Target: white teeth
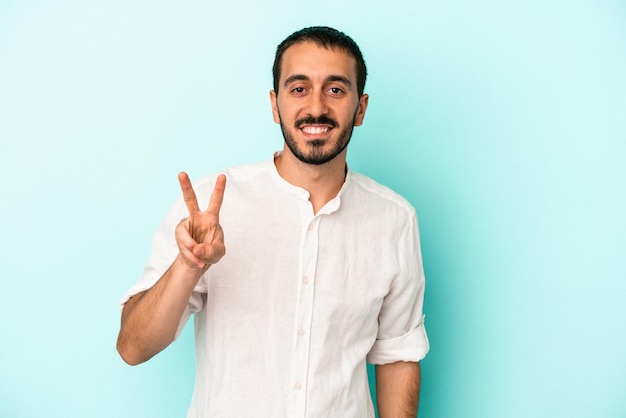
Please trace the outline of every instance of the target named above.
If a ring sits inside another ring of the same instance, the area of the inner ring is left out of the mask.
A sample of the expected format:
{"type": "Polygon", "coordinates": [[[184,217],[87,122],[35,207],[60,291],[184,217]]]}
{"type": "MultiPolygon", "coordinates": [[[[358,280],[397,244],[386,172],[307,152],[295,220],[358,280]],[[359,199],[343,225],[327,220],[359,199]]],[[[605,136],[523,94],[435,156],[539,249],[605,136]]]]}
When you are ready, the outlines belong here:
{"type": "Polygon", "coordinates": [[[318,134],[322,134],[328,132],[329,128],[324,126],[306,126],[301,129],[306,133],[315,135],[318,134]]]}

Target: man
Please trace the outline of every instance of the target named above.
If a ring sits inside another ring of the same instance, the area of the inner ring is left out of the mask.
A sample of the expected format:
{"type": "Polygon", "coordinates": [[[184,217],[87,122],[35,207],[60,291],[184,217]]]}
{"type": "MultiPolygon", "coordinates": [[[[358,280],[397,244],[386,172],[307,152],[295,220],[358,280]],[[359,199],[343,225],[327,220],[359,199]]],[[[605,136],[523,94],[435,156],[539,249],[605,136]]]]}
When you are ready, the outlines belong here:
{"type": "Polygon", "coordinates": [[[422,316],[424,281],[415,211],[406,201],[392,191],[347,168],[346,155],[353,127],[362,125],[369,99],[363,92],[367,71],[360,50],[351,38],[329,27],[312,27],[294,33],[279,45],[274,64],[274,90],[269,93],[275,122],[281,125],[285,148],[265,162],[238,167],[197,182],[193,188],[186,173],[178,175],[183,195],[170,211],[155,235],[153,251],[142,278],[124,297],[118,351],[129,365],[144,362],[172,343],[191,314],[195,313],[197,377],[188,417],[374,417],[368,386],[365,360],[376,365],[377,397],[380,417],[404,417],[417,415],[420,383],[420,361],[429,349],[422,316]]]}

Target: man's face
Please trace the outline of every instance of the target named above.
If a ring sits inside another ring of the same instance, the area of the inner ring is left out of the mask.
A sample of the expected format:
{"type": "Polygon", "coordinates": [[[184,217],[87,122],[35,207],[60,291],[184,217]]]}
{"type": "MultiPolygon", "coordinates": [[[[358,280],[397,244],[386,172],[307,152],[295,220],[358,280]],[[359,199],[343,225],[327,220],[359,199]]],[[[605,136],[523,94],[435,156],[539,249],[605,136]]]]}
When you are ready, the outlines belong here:
{"type": "Polygon", "coordinates": [[[278,95],[273,90],[270,94],[274,121],[280,124],[287,148],[292,153],[301,161],[308,164],[320,165],[332,160],[344,151],[351,138],[353,126],[361,126],[369,98],[364,94],[359,99],[356,83],[356,61],[350,56],[340,49],[326,49],[311,42],[302,42],[291,46],[285,51],[282,59],[278,95]]]}

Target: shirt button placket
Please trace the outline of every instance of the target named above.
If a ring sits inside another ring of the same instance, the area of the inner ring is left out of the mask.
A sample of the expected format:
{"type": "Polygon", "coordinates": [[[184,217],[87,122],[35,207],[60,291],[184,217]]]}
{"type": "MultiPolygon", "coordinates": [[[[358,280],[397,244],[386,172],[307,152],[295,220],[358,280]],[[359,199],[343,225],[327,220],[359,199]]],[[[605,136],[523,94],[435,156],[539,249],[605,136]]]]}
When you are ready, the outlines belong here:
{"type": "Polygon", "coordinates": [[[310,345],[314,287],[315,267],[317,263],[318,234],[319,218],[313,218],[306,226],[302,249],[301,264],[302,271],[296,320],[295,352],[293,357],[292,372],[292,378],[294,395],[293,416],[304,416],[306,403],[306,386],[310,345]]]}

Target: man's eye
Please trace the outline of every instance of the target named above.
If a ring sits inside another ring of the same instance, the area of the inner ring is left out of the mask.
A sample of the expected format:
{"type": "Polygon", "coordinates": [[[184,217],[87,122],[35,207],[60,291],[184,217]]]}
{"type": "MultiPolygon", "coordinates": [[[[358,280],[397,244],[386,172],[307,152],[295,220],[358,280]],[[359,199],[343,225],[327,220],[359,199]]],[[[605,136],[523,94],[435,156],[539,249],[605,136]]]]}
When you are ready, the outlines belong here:
{"type": "Polygon", "coordinates": [[[297,87],[293,89],[292,88],[292,92],[296,93],[297,94],[301,94],[305,92],[305,91],[304,87],[297,87]]]}
{"type": "Polygon", "coordinates": [[[330,92],[333,94],[340,94],[344,91],[342,89],[337,87],[332,87],[334,88],[330,88],[330,92]]]}

